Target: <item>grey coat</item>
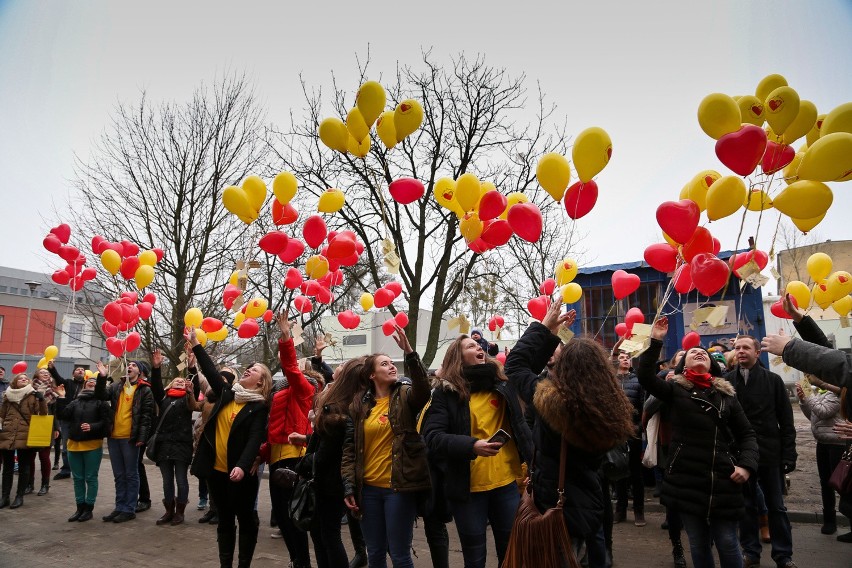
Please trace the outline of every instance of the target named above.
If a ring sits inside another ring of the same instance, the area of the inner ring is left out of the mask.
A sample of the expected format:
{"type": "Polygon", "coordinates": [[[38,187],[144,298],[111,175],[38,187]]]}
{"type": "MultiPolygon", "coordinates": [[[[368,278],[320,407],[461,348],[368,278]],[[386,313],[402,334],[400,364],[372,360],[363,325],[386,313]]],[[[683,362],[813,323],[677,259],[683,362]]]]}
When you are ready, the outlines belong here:
{"type": "Polygon", "coordinates": [[[843,422],[840,412],[841,404],[840,398],[832,392],[827,391],[814,394],[803,399],[800,403],[800,408],[806,417],[810,420],[812,433],[817,442],[825,444],[845,445],[845,441],[838,436],[833,430],[833,426],[843,422]]]}
{"type": "MultiPolygon", "coordinates": [[[[852,355],[848,355],[841,351],[794,338],[787,343],[782,354],[782,358],[786,364],[803,372],[812,374],[827,382],[840,387],[852,387],[852,355]]],[[[852,397],[847,397],[847,414],[852,418],[852,397]]]]}

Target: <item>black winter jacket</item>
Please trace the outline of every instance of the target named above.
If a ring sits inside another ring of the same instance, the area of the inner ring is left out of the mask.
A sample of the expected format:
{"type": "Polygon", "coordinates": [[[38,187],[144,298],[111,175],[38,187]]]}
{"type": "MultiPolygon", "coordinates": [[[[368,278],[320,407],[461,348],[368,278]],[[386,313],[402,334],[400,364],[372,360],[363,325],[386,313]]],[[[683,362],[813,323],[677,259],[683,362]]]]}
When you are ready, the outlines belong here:
{"type": "Polygon", "coordinates": [[[776,374],[769,371],[759,363],[750,369],[748,384],[744,382],[738,365],[724,376],[735,386],[737,398],[756,434],[760,453],[760,466],[769,467],[779,467],[783,464],[788,464],[794,468],[797,460],[797,454],[795,442],[796,434],[791,404],[783,380],[776,374]]]}
{"type": "MultiPolygon", "coordinates": [[[[131,423],[131,430],[129,442],[134,444],[140,442],[146,443],[152,434],[156,418],[157,407],[149,383],[140,377],[132,400],[131,423]]],[[[117,410],[119,398],[122,392],[126,378],[107,386],[107,376],[98,374],[94,395],[95,399],[110,401],[114,414],[117,410]]]]}
{"type": "Polygon", "coordinates": [[[343,484],[341,474],[341,465],[345,432],[345,420],[341,419],[340,421],[328,427],[328,431],[319,432],[315,431],[310,435],[306,453],[295,469],[303,478],[311,478],[313,471],[314,486],[318,492],[330,498],[342,501],[344,497],[343,484]]]}
{"type": "Polygon", "coordinates": [[[55,413],[61,421],[62,410],[69,405],[77,396],[83,387],[83,381],[77,381],[72,378],[68,379],[63,378],[53,366],[49,366],[48,370],[50,374],[57,386],[62,385],[65,389],[65,398],[56,398],[55,407],[55,413]]]}
{"type": "Polygon", "coordinates": [[[165,397],[160,406],[160,419],[157,428],[157,436],[154,460],[158,465],[164,461],[171,460],[188,464],[192,462],[193,446],[193,423],[192,416],[194,411],[201,408],[191,395],[180,397],[165,397]]]}
{"type": "MultiPolygon", "coordinates": [[[[433,383],[434,389],[430,403],[425,412],[422,424],[421,431],[429,449],[429,461],[434,463],[442,474],[446,498],[453,501],[470,501],[470,472],[471,462],[477,458],[473,448],[477,439],[471,436],[470,406],[468,401],[462,400],[451,384],[439,379],[433,383]]],[[[511,427],[511,434],[521,462],[529,463],[534,453],[534,445],[531,432],[520,405],[518,394],[511,382],[494,379],[493,391],[500,395],[506,403],[511,427]]]]}
{"type": "Polygon", "coordinates": [[[622,389],[634,408],[633,421],[636,428],[636,435],[640,434],[641,417],[646,397],[644,390],[640,384],[638,379],[634,372],[631,371],[624,375],[617,375],[617,379],[621,385],[622,389]]]}
{"type": "Polygon", "coordinates": [[[663,482],[661,503],[674,510],[708,519],[712,518],[734,520],[742,518],[745,512],[742,486],[732,481],[730,477],[736,464],[754,473],[758,465],[758,449],[755,434],[735,395],[732,385],[720,377],[713,377],[710,389],[699,390],[682,376],[677,376],[670,382],[656,377],[655,368],[663,342],[652,339],[650,347],[641,355],[638,370],[639,381],[646,390],[669,406],[672,431],[669,460],[663,482]]]}
{"type": "Polygon", "coordinates": [[[85,391],[81,390],[75,399],[62,406],[58,416],[62,420],[70,423],[69,439],[76,441],[86,441],[104,438],[110,434],[113,422],[113,412],[108,402],[96,399],[93,391],[85,391]],[[91,426],[88,432],[81,431],[81,426],[85,422],[91,426]]]}

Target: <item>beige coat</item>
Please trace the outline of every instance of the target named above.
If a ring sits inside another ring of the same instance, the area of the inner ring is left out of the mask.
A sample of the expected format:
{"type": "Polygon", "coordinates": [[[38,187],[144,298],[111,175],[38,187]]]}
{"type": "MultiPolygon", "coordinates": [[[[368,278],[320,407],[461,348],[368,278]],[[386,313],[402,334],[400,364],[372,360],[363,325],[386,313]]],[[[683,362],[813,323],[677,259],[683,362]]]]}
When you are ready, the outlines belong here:
{"type": "Polygon", "coordinates": [[[47,415],[48,411],[46,401],[36,399],[35,391],[29,392],[22,397],[19,402],[12,402],[16,397],[9,394],[23,389],[8,389],[0,409],[0,424],[2,424],[2,431],[0,431],[0,450],[13,450],[26,449],[30,420],[33,415],[47,415]]]}

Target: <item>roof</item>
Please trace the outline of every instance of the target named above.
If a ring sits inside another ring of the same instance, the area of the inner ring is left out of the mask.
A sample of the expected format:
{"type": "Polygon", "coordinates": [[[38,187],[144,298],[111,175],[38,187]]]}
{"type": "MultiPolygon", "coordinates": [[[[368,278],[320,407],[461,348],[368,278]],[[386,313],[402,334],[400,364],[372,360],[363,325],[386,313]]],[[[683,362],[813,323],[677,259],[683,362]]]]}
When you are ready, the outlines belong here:
{"type": "MultiPolygon", "coordinates": [[[[624,263],[598,266],[594,267],[583,267],[578,269],[578,274],[595,274],[603,272],[613,272],[619,270],[629,270],[639,268],[652,268],[643,260],[624,263]]],[[[733,251],[719,251],[721,252],[716,256],[721,259],[727,259],[736,253],[733,251]]],[[[747,252],[750,249],[740,249],[737,253],[747,252]]]]}

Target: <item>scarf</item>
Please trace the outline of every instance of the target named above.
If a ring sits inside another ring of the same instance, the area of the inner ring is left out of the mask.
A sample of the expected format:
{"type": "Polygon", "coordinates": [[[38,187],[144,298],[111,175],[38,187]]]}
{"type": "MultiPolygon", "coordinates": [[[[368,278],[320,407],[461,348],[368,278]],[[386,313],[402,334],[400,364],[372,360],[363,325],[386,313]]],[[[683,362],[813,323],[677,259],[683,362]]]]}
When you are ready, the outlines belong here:
{"type": "Polygon", "coordinates": [[[494,363],[485,363],[466,366],[462,367],[462,373],[469,386],[470,393],[489,391],[494,390],[494,385],[497,380],[497,365],[494,363]]]}
{"type": "Polygon", "coordinates": [[[37,390],[42,393],[48,405],[50,405],[54,403],[56,399],[56,395],[51,385],[51,378],[43,379],[39,377],[34,377],[31,382],[32,386],[37,390]]]}
{"type": "Polygon", "coordinates": [[[174,398],[182,398],[189,392],[185,389],[171,388],[166,392],[166,396],[174,398]]]}
{"type": "Polygon", "coordinates": [[[8,400],[13,403],[18,404],[29,394],[35,392],[35,390],[31,384],[29,384],[24,387],[16,389],[9,388],[5,391],[4,400],[8,400]]]}
{"type": "Polygon", "coordinates": [[[265,402],[265,399],[259,390],[250,390],[246,389],[239,384],[239,382],[235,382],[231,388],[234,393],[234,398],[237,403],[260,402],[265,402]]]}
{"type": "Polygon", "coordinates": [[[684,369],[683,376],[689,381],[697,387],[701,389],[708,389],[711,385],[712,374],[708,373],[699,373],[695,372],[690,369],[684,369]]]}

